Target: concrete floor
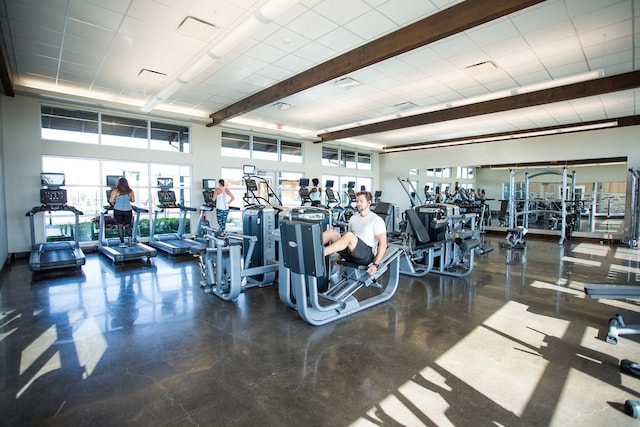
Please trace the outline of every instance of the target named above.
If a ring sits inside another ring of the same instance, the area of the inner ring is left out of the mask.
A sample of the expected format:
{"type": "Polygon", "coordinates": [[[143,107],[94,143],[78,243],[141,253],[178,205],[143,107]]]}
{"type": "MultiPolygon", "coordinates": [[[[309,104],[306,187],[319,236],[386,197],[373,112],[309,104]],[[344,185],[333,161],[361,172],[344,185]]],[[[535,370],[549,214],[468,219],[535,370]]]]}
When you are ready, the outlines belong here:
{"type": "Polygon", "coordinates": [[[275,287],[249,289],[232,303],[201,291],[199,264],[191,258],[160,255],[149,263],[133,261],[115,267],[102,255],[90,253],[82,270],[31,274],[26,259],[18,259],[0,273],[0,424],[7,426],[48,425],[133,426],[374,426],[638,426],[640,421],[623,413],[626,399],[640,400],[640,379],[619,372],[619,361],[625,358],[640,361],[640,336],[622,336],[618,345],[606,344],[607,319],[618,312],[630,323],[640,323],[640,302],[591,300],[583,294],[583,283],[637,284],[640,276],[640,250],[575,240],[559,246],[556,239],[529,238],[524,251],[498,249],[504,235],[494,234],[487,237],[497,250],[477,258],[472,275],[464,280],[431,274],[421,278],[401,277],[399,289],[390,301],[324,326],[310,326],[280,301],[275,287]]]}

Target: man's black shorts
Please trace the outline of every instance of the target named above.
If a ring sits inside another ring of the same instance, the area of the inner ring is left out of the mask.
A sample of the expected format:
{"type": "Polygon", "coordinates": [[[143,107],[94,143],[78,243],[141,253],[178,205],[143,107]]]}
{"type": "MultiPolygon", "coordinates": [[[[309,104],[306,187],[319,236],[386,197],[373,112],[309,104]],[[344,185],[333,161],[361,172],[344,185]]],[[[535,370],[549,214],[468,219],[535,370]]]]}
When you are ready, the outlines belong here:
{"type": "Polygon", "coordinates": [[[374,256],[372,248],[370,247],[359,238],[355,249],[352,253],[347,249],[338,252],[345,261],[355,263],[359,265],[368,265],[374,260],[374,256]]]}

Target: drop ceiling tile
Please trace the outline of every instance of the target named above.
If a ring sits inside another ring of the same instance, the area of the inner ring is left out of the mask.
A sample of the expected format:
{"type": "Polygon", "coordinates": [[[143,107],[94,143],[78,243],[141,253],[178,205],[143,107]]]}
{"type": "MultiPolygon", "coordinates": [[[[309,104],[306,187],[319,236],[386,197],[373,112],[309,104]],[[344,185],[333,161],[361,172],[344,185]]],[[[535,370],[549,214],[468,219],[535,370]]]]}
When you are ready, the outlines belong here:
{"type": "Polygon", "coordinates": [[[397,24],[376,10],[371,11],[358,17],[343,26],[361,38],[368,40],[372,40],[378,38],[391,31],[397,29],[397,24]]]}
{"type": "Polygon", "coordinates": [[[516,27],[521,34],[537,31],[561,22],[566,22],[569,18],[563,1],[558,0],[544,2],[521,11],[514,13],[509,17],[513,22],[516,27]]]}
{"type": "Polygon", "coordinates": [[[520,33],[513,24],[513,22],[507,18],[502,18],[466,31],[469,38],[473,40],[478,47],[483,47],[496,44],[497,43],[501,43],[506,39],[511,39],[519,37],[520,33]]]}
{"type": "Polygon", "coordinates": [[[322,16],[313,10],[309,10],[297,19],[291,22],[288,26],[290,30],[298,33],[312,40],[314,40],[334,30],[337,26],[336,24],[322,16]]]}
{"type": "Polygon", "coordinates": [[[262,41],[265,42],[264,43],[285,51],[290,53],[294,52],[310,42],[311,40],[303,35],[286,28],[280,28],[262,41]]]}
{"type": "Polygon", "coordinates": [[[577,31],[584,32],[593,30],[621,22],[627,20],[632,14],[632,1],[625,1],[612,4],[612,5],[603,7],[586,14],[581,15],[574,18],[573,21],[577,31]]]}
{"type": "Polygon", "coordinates": [[[317,63],[318,62],[323,62],[327,60],[336,56],[336,52],[332,50],[321,44],[315,42],[311,42],[296,51],[296,55],[304,58],[313,58],[312,60],[317,63]]]}
{"type": "Polygon", "coordinates": [[[542,46],[552,45],[560,40],[564,40],[576,37],[576,34],[571,23],[567,21],[563,21],[563,22],[545,27],[541,29],[522,34],[527,43],[534,48],[538,48],[542,46]]]}
{"type": "MultiPolygon", "coordinates": [[[[380,12],[399,26],[403,26],[425,18],[439,11],[439,9],[432,2],[421,0],[390,0],[386,2],[379,2],[381,3],[377,8],[380,12]]],[[[461,1],[455,1],[450,4],[458,3],[461,1]]]]}
{"type": "Polygon", "coordinates": [[[447,59],[452,57],[456,57],[468,53],[475,51],[477,48],[464,33],[448,37],[443,40],[432,43],[429,47],[443,58],[447,59]]]}
{"type": "Polygon", "coordinates": [[[345,28],[339,27],[332,31],[317,39],[318,42],[340,53],[346,52],[364,44],[365,40],[345,28]]]}
{"type": "Polygon", "coordinates": [[[109,31],[116,31],[120,24],[123,18],[123,14],[115,12],[109,9],[90,3],[81,3],[79,2],[70,8],[69,17],[69,21],[78,21],[82,23],[109,31]]]}
{"type": "Polygon", "coordinates": [[[314,62],[297,55],[287,55],[280,59],[277,65],[292,72],[298,73],[311,67],[314,65],[314,62]]]}
{"type": "Polygon", "coordinates": [[[325,0],[313,8],[313,10],[328,19],[331,20],[339,25],[343,25],[368,12],[371,10],[370,6],[361,0],[351,0],[347,2],[340,0],[325,0]],[[340,13],[335,13],[336,9],[340,11],[340,13]]]}

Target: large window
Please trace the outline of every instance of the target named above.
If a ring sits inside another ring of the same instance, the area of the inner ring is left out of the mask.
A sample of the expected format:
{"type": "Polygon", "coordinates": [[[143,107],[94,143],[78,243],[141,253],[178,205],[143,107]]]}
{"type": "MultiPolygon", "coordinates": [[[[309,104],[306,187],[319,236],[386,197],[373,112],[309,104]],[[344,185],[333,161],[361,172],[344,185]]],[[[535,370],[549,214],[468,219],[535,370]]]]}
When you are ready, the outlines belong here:
{"type": "Polygon", "coordinates": [[[323,146],[322,153],[322,166],[329,166],[353,169],[372,170],[372,155],[369,153],[365,153],[333,147],[323,146]]]}
{"type": "Polygon", "coordinates": [[[237,131],[222,131],[222,138],[221,156],[244,158],[250,158],[298,163],[302,163],[302,142],[282,139],[276,136],[257,135],[252,133],[237,131]]]}
{"type": "MultiPolygon", "coordinates": [[[[84,212],[80,219],[79,242],[96,241],[99,237],[99,216],[103,206],[107,205],[110,188],[106,186],[106,175],[125,176],[136,195],[136,205],[148,209],[149,213],[141,215],[139,233],[140,237],[149,237],[150,220],[157,202],[157,177],[173,177],[177,201],[187,206],[191,206],[191,167],[186,165],[171,165],[140,162],[113,161],[47,156],[42,156],[42,171],[64,173],[68,204],[84,212]]],[[[75,220],[72,214],[61,212],[45,213],[45,231],[48,241],[56,240],[67,234],[72,227],[75,220]]],[[[180,212],[176,209],[171,209],[159,214],[159,220],[176,227],[180,212]]],[[[185,228],[189,230],[189,216],[185,228]]],[[[114,228],[105,232],[115,232],[114,228]]]]}
{"type": "Polygon", "coordinates": [[[159,122],[154,122],[144,119],[128,117],[111,114],[80,110],[57,106],[41,105],[41,135],[42,139],[56,140],[85,143],[178,152],[190,152],[189,128],[183,125],[159,122]]]}

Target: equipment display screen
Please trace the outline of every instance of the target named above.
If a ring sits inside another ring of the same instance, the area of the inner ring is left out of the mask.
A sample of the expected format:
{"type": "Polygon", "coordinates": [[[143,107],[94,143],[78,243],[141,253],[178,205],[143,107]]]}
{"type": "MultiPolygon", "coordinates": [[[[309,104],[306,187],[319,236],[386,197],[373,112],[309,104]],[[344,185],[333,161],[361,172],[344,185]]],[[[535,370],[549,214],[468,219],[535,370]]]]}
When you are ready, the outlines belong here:
{"type": "Polygon", "coordinates": [[[41,185],[50,188],[56,188],[65,185],[65,173],[47,173],[43,172],[40,173],[41,185]]]}
{"type": "Polygon", "coordinates": [[[216,180],[214,179],[203,179],[202,182],[202,188],[205,190],[215,189],[216,187],[216,180]]]}
{"type": "Polygon", "coordinates": [[[118,184],[118,182],[121,177],[122,176],[111,175],[107,175],[106,180],[106,185],[111,188],[116,188],[118,184]]]}
{"type": "Polygon", "coordinates": [[[161,188],[173,188],[173,178],[169,177],[158,177],[157,180],[157,186],[161,188]]]}

